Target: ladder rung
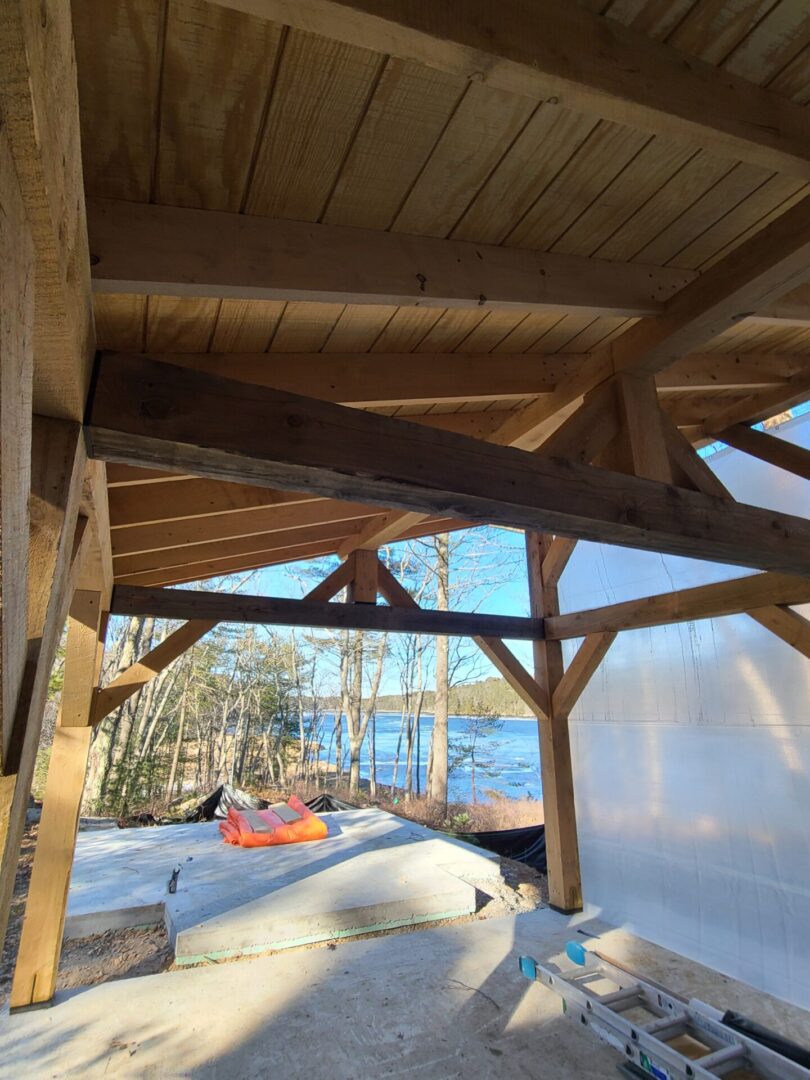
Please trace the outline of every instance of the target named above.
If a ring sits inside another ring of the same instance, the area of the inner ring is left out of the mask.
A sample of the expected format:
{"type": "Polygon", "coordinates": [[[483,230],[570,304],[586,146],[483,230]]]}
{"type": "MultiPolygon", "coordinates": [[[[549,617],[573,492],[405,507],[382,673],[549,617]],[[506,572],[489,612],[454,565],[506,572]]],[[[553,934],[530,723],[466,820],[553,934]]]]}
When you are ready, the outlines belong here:
{"type": "Polygon", "coordinates": [[[744,1062],[748,1057],[748,1053],[746,1048],[740,1044],[734,1044],[727,1047],[724,1047],[696,1060],[700,1067],[708,1070],[720,1065],[725,1065],[735,1061],[744,1062]]]}
{"type": "Polygon", "coordinates": [[[614,1011],[618,1011],[614,1006],[624,1004],[629,1006],[630,1002],[640,997],[643,991],[641,985],[635,984],[634,986],[623,988],[613,992],[598,997],[599,1004],[610,1008],[614,1011]]]}
{"type": "Polygon", "coordinates": [[[685,1012],[681,1012],[660,1018],[648,1024],[641,1026],[640,1029],[647,1034],[652,1034],[659,1038],[663,1032],[673,1029],[681,1028],[689,1023],[689,1015],[685,1012]]]}

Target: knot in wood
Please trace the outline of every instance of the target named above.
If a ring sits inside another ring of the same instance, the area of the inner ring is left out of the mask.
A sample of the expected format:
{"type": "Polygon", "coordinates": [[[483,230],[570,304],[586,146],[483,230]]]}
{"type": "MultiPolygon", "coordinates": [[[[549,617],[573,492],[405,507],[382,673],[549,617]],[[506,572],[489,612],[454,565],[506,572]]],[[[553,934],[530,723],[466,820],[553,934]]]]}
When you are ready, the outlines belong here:
{"type": "Polygon", "coordinates": [[[168,416],[171,410],[170,403],[164,398],[146,398],[141,402],[140,411],[142,416],[151,420],[163,420],[168,416]]]}

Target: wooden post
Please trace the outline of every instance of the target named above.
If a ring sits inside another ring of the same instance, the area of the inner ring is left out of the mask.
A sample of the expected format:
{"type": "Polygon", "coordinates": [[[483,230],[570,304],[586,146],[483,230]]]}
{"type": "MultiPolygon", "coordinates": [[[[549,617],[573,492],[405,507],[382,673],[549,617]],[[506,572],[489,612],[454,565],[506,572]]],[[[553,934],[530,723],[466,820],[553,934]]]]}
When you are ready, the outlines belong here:
{"type": "Polygon", "coordinates": [[[102,596],[100,592],[76,591],[70,609],[61,708],[54,735],[36,849],[11,995],[11,1007],[16,1008],[50,1000],[54,993],[62,940],[68,889],[92,732],[91,722],[94,693],[101,667],[106,620],[102,611],[102,596]]]}
{"type": "MultiPolygon", "coordinates": [[[[553,704],[554,694],[564,675],[562,648],[560,641],[534,641],[535,680],[545,691],[549,702],[547,719],[539,718],[540,751],[550,904],[554,908],[567,913],[582,910],[582,897],[568,722],[567,714],[555,711],[553,704]]],[[[527,531],[526,543],[531,612],[535,619],[559,614],[557,586],[546,583],[543,573],[543,563],[553,542],[552,536],[527,531]]]]}
{"type": "Polygon", "coordinates": [[[66,614],[70,593],[71,562],[86,460],[79,424],[34,416],[33,426],[29,553],[27,651],[24,674],[5,763],[2,790],[3,813],[0,817],[0,940],[4,937],[39,739],[51,668],[66,614]]]}

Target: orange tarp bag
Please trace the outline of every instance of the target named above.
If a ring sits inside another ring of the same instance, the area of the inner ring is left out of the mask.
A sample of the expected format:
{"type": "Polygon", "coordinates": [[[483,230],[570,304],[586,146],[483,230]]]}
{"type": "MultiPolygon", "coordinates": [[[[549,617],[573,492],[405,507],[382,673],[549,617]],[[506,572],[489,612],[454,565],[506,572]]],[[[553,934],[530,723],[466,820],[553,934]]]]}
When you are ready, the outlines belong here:
{"type": "Polygon", "coordinates": [[[328,828],[325,822],[315,814],[297,796],[291,796],[287,803],[276,804],[265,810],[238,810],[231,808],[226,819],[219,827],[225,842],[242,847],[255,847],[288,844],[327,838],[328,828]]]}

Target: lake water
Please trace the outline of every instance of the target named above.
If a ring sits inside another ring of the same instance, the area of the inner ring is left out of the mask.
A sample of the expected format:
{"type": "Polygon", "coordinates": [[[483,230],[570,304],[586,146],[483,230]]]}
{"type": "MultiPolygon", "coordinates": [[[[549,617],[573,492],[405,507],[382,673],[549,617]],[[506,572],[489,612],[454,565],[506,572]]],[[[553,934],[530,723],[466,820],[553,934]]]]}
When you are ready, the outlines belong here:
{"type": "MultiPolygon", "coordinates": [[[[514,797],[542,797],[537,721],[533,718],[502,718],[502,728],[494,734],[479,739],[477,755],[476,787],[480,800],[485,789],[492,789],[514,797]],[[482,769],[482,761],[492,764],[492,768],[482,769]]],[[[376,774],[378,783],[390,786],[400,726],[400,713],[382,712],[376,716],[376,774]]],[[[449,792],[451,800],[468,801],[471,797],[471,770],[468,763],[450,773],[449,792]]],[[[427,762],[434,717],[428,713],[422,715],[420,723],[420,791],[425,792],[427,762]]],[[[464,737],[465,718],[454,716],[449,719],[450,741],[464,737]]],[[[403,734],[398,771],[397,787],[404,786],[407,743],[403,734]]],[[[369,777],[367,738],[361,754],[361,772],[364,777],[369,777]]],[[[343,725],[344,748],[348,742],[344,718],[343,725]]],[[[329,746],[329,735],[324,737],[324,756],[329,746]]],[[[416,782],[416,749],[414,749],[414,786],[416,782]]],[[[334,761],[334,748],[332,744],[330,757],[334,761]]]]}

